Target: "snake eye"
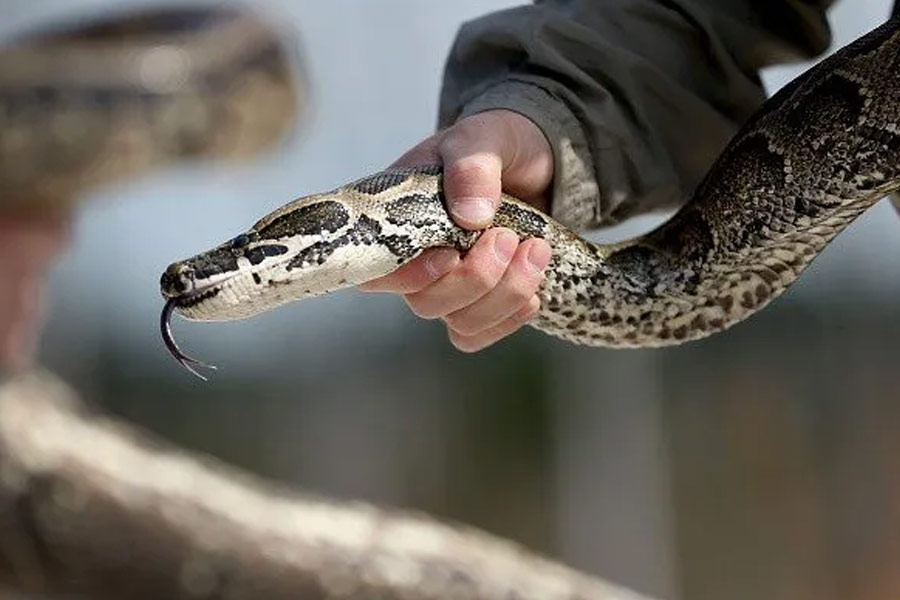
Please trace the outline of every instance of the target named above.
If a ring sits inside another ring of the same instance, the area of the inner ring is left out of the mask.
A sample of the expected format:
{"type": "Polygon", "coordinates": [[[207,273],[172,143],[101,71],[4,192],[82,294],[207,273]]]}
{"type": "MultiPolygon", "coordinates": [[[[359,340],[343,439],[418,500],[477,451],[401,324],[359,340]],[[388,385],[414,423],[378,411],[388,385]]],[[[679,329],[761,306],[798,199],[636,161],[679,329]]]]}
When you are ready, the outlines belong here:
{"type": "Polygon", "coordinates": [[[259,235],[254,231],[247,233],[242,233],[233,238],[230,243],[231,249],[237,251],[245,249],[251,243],[258,241],[259,235]]]}
{"type": "Polygon", "coordinates": [[[251,242],[250,237],[247,233],[242,233],[232,239],[230,244],[232,249],[237,250],[241,249],[247,246],[251,242]]]}

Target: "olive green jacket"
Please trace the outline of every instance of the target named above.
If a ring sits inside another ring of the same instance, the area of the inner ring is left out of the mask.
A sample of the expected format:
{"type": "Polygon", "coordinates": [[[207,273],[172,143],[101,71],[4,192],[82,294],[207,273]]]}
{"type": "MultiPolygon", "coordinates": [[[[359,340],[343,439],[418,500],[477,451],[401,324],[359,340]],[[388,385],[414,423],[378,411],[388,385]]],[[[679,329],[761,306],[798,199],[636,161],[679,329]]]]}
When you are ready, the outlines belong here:
{"type": "Polygon", "coordinates": [[[539,126],[554,147],[555,167],[552,212],[558,220],[579,229],[609,225],[637,213],[679,205],[694,187],[737,128],[763,101],[765,96],[758,72],[766,66],[817,57],[830,46],[830,32],[824,13],[833,0],[538,0],[533,4],[491,14],[463,25],[448,58],[441,100],[440,125],[445,126],[466,115],[501,107],[524,114],[539,126]]]}

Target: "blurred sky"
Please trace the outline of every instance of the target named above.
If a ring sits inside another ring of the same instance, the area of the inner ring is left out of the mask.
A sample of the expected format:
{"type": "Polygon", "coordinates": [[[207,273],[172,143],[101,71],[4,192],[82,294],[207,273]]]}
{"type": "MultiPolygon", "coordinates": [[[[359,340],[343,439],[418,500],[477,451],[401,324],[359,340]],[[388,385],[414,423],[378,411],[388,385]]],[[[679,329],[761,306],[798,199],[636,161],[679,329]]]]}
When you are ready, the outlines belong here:
{"type": "MultiPolygon", "coordinates": [[[[56,270],[50,316],[69,340],[87,340],[99,330],[110,331],[153,349],[154,360],[169,360],[158,348],[156,322],[161,304],[157,278],[168,263],[212,246],[242,230],[268,211],[298,196],[330,188],[383,166],[433,130],[443,60],[460,21],[516,3],[508,0],[328,0],[275,0],[254,5],[271,7],[273,15],[298,34],[311,85],[310,105],[301,131],[284,149],[245,168],[194,166],[153,176],[132,184],[108,189],[79,215],[74,245],[56,270]]],[[[211,349],[221,357],[230,347],[245,368],[258,368],[266,354],[286,336],[303,336],[302,344],[327,355],[355,335],[370,341],[403,335],[411,320],[397,299],[346,293],[309,301],[247,322],[210,327],[177,325],[189,347],[211,349]]],[[[884,202],[838,239],[792,291],[796,298],[819,302],[842,302],[851,296],[870,295],[889,300],[900,290],[894,259],[900,251],[900,220],[884,202]]],[[[108,0],[3,0],[0,36],[111,6],[108,0]]],[[[831,14],[838,44],[845,43],[882,21],[889,9],[887,0],[842,0],[831,14]]],[[[773,88],[800,70],[783,68],[766,76],[773,88]]],[[[115,4],[123,7],[155,3],[119,0],[115,4]]]]}

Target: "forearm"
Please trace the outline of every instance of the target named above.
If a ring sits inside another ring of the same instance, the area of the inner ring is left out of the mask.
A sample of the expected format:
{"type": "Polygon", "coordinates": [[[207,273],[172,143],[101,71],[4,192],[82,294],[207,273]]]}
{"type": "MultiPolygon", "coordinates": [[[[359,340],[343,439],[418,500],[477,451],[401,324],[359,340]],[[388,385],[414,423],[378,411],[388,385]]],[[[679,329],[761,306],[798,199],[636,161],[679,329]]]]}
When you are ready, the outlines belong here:
{"type": "Polygon", "coordinates": [[[542,130],[554,149],[555,167],[552,213],[576,229],[610,224],[633,214],[676,204],[693,188],[735,130],[765,98],[757,73],[763,66],[812,56],[826,49],[830,37],[823,13],[829,2],[772,1],[762,10],[749,0],[682,0],[664,3],[647,0],[616,2],[582,0],[567,2],[543,2],[490,15],[463,26],[448,61],[441,106],[441,124],[448,125],[462,116],[494,108],[512,109],[532,119],[542,130]]]}

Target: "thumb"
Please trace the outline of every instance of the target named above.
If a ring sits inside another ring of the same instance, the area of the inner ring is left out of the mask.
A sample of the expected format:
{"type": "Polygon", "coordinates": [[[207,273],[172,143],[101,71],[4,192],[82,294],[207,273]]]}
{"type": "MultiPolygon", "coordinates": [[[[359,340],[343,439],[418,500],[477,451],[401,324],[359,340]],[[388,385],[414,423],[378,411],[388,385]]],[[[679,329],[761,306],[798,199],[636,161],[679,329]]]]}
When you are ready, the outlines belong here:
{"type": "Polygon", "coordinates": [[[484,229],[490,225],[500,201],[502,172],[514,161],[516,153],[514,142],[515,138],[501,115],[487,112],[467,117],[445,131],[438,142],[437,150],[443,162],[444,182],[444,191],[451,216],[460,226],[469,229],[484,229]]]}

